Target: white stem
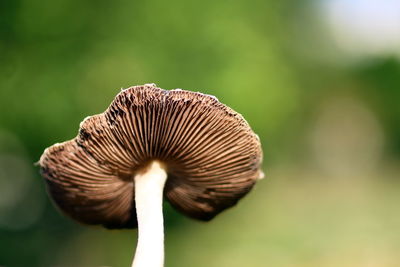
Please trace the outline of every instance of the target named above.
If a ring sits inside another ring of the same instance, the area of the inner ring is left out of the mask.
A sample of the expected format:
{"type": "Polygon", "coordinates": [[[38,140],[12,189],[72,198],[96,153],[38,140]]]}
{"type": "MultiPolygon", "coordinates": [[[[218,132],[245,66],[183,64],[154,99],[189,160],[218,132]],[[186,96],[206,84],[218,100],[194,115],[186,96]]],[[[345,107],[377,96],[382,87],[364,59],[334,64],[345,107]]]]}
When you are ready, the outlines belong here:
{"type": "Polygon", "coordinates": [[[167,178],[167,175],[162,165],[157,161],[153,161],[145,171],[136,175],[135,178],[135,198],[138,223],[138,241],[134,261],[133,259],[132,267],[162,267],[164,264],[164,240],[163,217],[162,206],[164,186],[167,178]]]}

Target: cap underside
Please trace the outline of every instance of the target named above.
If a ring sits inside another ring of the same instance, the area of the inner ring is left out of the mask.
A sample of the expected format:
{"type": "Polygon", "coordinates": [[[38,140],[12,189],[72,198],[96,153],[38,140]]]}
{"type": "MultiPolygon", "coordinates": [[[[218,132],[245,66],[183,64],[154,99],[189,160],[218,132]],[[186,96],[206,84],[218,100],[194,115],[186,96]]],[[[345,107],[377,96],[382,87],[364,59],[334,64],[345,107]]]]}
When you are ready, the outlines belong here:
{"type": "Polygon", "coordinates": [[[164,163],[167,169],[168,177],[165,187],[165,196],[174,207],[190,217],[202,220],[209,220],[223,210],[232,206],[250,190],[261,174],[260,167],[262,154],[259,140],[242,117],[211,96],[182,90],[164,90],[151,85],[146,85],[128,88],[119,93],[110,106],[104,113],[87,118],[81,123],[79,133],[76,138],[61,144],[57,144],[45,150],[39,162],[42,175],[46,179],[49,193],[61,210],[78,221],[89,224],[101,224],[109,228],[131,228],[137,226],[134,198],[134,174],[152,160],[158,160],[164,163]]]}

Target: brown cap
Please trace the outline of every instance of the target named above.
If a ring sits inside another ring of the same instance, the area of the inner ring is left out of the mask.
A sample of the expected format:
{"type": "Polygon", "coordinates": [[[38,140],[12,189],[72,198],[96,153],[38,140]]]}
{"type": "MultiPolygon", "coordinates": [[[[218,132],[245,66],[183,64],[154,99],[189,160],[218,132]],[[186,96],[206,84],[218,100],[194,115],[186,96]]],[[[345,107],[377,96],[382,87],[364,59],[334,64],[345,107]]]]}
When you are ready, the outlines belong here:
{"type": "Polygon", "coordinates": [[[154,159],[164,163],[168,176],[164,191],[165,196],[174,207],[190,217],[202,220],[209,220],[225,209],[232,206],[251,189],[257,180],[263,176],[260,168],[262,157],[260,142],[243,117],[218,101],[215,97],[203,94],[178,89],[169,91],[157,88],[153,83],[126,89],[118,94],[108,109],[103,113],[86,118],[81,124],[78,136],[70,141],[54,145],[46,149],[39,162],[41,173],[47,182],[49,194],[62,211],[78,221],[89,224],[101,224],[108,228],[132,228],[137,226],[134,196],[134,175],[154,159]]]}

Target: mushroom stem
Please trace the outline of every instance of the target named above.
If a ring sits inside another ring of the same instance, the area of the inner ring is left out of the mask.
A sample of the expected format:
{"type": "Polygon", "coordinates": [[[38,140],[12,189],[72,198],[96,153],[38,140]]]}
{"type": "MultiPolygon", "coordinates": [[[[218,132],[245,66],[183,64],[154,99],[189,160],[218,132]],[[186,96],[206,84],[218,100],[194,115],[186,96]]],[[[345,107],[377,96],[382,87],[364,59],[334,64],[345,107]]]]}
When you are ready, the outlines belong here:
{"type": "Polygon", "coordinates": [[[167,178],[167,174],[161,163],[157,161],[153,161],[143,172],[136,174],[134,178],[135,182],[135,197],[138,226],[138,241],[134,259],[131,267],[162,267],[164,262],[164,239],[163,216],[162,206],[164,186],[167,178]]]}

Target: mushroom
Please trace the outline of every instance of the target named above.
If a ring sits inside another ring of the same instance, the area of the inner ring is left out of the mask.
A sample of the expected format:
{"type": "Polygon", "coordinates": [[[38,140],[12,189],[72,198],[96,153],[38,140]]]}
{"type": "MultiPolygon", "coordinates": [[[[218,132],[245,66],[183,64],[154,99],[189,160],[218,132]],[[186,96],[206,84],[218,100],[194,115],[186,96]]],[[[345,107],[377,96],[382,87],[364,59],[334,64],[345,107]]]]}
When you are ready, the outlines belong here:
{"type": "Polygon", "coordinates": [[[189,217],[206,221],[210,220],[222,211],[234,205],[251,190],[257,180],[263,177],[261,169],[262,153],[259,139],[242,116],[209,95],[177,89],[168,91],[157,87],[154,83],[141,86],[135,86],[121,91],[104,113],[88,117],[81,123],[78,136],[71,140],[51,146],[45,150],[39,162],[41,173],[46,182],[49,195],[62,212],[81,223],[102,225],[107,228],[138,228],[138,242],[132,267],[153,267],[163,266],[164,258],[164,236],[162,206],[163,195],[178,210],[189,217]]]}

